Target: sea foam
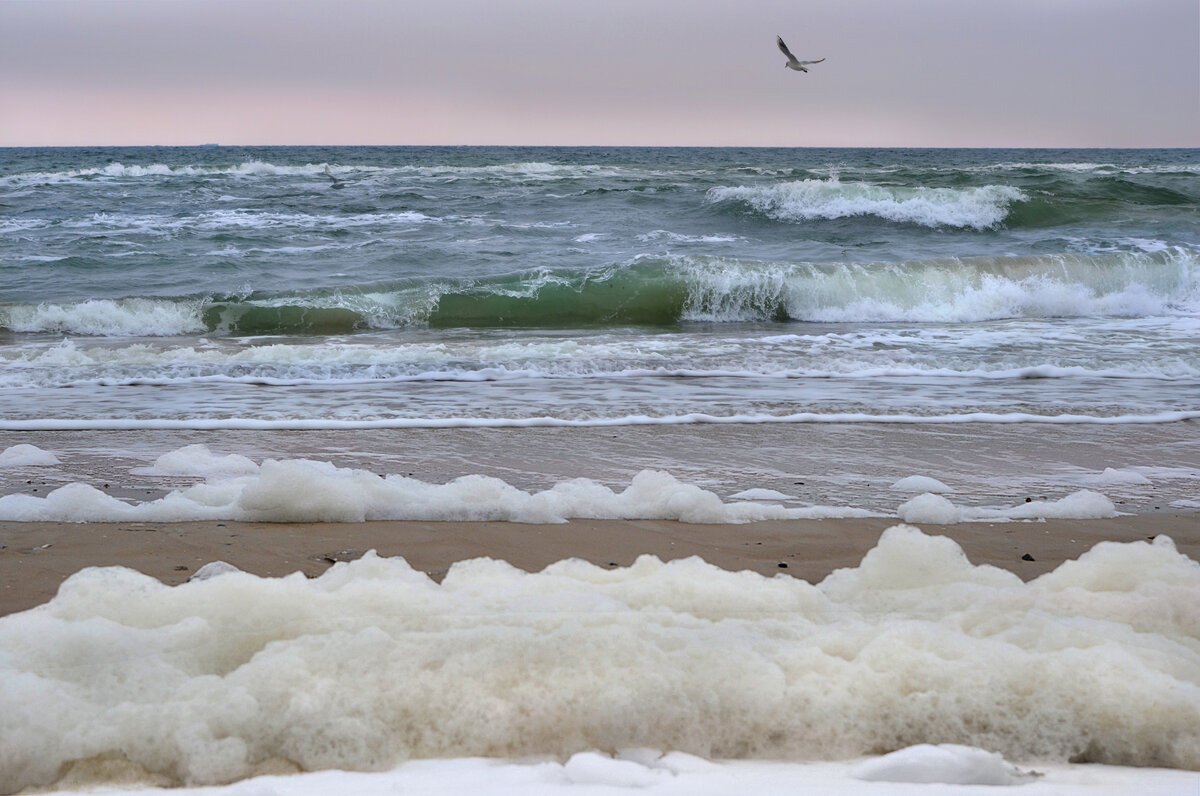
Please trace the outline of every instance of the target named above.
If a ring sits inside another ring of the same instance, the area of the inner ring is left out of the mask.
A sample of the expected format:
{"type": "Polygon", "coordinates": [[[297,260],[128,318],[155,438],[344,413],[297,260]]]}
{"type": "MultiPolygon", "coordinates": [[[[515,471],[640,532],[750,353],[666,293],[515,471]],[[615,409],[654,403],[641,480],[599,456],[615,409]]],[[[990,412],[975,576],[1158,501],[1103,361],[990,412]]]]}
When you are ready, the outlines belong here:
{"type": "Polygon", "coordinates": [[[60,464],[60,460],[53,452],[44,450],[33,445],[23,443],[8,447],[0,452],[0,467],[56,466],[60,464]]]}
{"type": "MultiPolygon", "coordinates": [[[[587,478],[565,480],[546,490],[527,492],[494,477],[473,474],[437,484],[406,476],[339,467],[333,463],[302,459],[253,461],[241,455],[216,455],[200,443],[162,454],[151,467],[134,468],[141,475],[197,477],[203,480],[154,500],[129,503],[85,483],[68,483],[43,496],[17,493],[0,497],[0,520],[91,522],[132,521],[177,522],[220,519],[265,522],[362,522],[367,520],[561,522],[574,518],[609,519],[666,519],[698,523],[741,523],[770,520],[882,516],[875,512],[851,506],[785,506],[775,502],[795,499],[776,490],[743,489],[726,502],[714,492],[681,481],[665,471],[643,470],[624,489],[615,489],[587,478]]],[[[995,522],[1051,518],[1078,519],[1118,516],[1111,499],[1091,490],[1080,490],[1055,501],[1041,500],[1010,506],[957,506],[940,495],[925,492],[900,505],[895,515],[908,522],[951,524],[964,521],[995,522]]],[[[916,476],[900,480],[894,488],[931,487],[941,482],[916,476]]]]}
{"type": "MultiPolygon", "coordinates": [[[[368,555],[310,580],[300,574],[266,579],[233,570],[171,588],[127,568],[91,568],[70,577],[47,605],[0,619],[0,714],[5,715],[5,742],[0,748],[0,792],[53,783],[76,761],[124,761],[170,783],[226,783],[269,768],[384,770],[407,758],[552,755],[635,748],[674,750],[713,759],[837,760],[933,743],[970,745],[1021,761],[1087,762],[1200,769],[1200,565],[1179,554],[1170,540],[1102,545],[1027,585],[1010,572],[971,564],[954,541],[898,525],[886,531],[858,568],[838,570],[817,586],[788,577],[726,572],[695,558],[666,563],[644,556],[627,568],[603,569],[574,559],[532,574],[486,558],[454,564],[439,585],[401,560],[368,555]]],[[[599,764],[588,758],[577,761],[581,777],[599,764]]]]}
{"type": "Polygon", "coordinates": [[[1011,507],[959,506],[940,495],[927,492],[904,502],[897,510],[897,516],[906,522],[936,524],[955,524],[961,522],[996,522],[1020,520],[1059,519],[1092,519],[1116,517],[1118,513],[1112,501],[1102,494],[1089,490],[1080,490],[1057,500],[1051,501],[1045,500],[1031,501],[1011,507]]]}
{"type": "Polygon", "coordinates": [[[1034,778],[1036,774],[1021,770],[1006,761],[1001,755],[976,748],[952,744],[919,744],[860,764],[850,771],[855,779],[876,782],[929,783],[968,785],[1008,786],[1022,784],[1034,778]]]}
{"type": "Polygon", "coordinates": [[[341,468],[327,461],[266,459],[260,466],[242,456],[215,456],[200,444],[162,455],[151,468],[137,468],[142,475],[204,475],[206,480],[151,501],[128,503],[79,481],[58,488],[44,497],[13,493],[0,498],[0,520],[89,522],[134,521],[176,522],[221,519],[266,522],[359,522],[373,520],[466,521],[503,521],[557,524],[571,518],[616,519],[668,519],[699,523],[742,523],[762,520],[878,516],[864,509],[845,506],[784,507],[777,504],[742,501],[725,503],[716,493],[682,482],[665,472],[647,470],[635,475],[627,487],[618,491],[586,478],[567,480],[546,490],[528,493],[491,476],[465,475],[441,485],[399,475],[381,476],[368,470],[341,468]]]}

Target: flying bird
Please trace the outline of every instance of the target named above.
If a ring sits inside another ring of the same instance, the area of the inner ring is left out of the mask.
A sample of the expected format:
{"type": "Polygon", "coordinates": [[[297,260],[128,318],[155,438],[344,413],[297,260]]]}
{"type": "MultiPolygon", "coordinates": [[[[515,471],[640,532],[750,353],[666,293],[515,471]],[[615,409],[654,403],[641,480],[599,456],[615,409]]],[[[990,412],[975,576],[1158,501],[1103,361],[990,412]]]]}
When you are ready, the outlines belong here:
{"type": "Polygon", "coordinates": [[[324,171],[325,175],[332,181],[331,189],[341,189],[345,187],[346,183],[334,175],[330,170],[327,164],[324,171]]]}
{"type": "Polygon", "coordinates": [[[781,37],[777,36],[777,43],[779,48],[788,60],[785,64],[785,67],[793,70],[807,73],[809,70],[805,67],[808,65],[819,63],[825,60],[825,58],[809,61],[799,61],[788,48],[781,37]]]}

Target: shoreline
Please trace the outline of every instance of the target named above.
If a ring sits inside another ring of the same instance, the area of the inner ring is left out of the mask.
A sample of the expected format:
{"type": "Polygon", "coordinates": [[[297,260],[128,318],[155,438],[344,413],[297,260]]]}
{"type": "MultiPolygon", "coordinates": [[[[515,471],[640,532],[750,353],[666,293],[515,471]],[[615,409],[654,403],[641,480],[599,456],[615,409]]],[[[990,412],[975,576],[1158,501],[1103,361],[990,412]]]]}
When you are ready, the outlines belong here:
{"type": "MultiPolygon", "coordinates": [[[[531,573],[562,559],[579,558],[605,568],[630,566],[639,555],[650,554],[666,561],[695,556],[729,571],[749,570],[770,577],[781,574],[817,583],[837,568],[857,567],[885,529],[902,522],[893,518],[764,521],[744,524],[692,524],[669,520],[574,520],[564,523],[374,521],[359,523],[266,523],[223,521],[172,523],[0,522],[0,616],[34,608],[52,599],[63,580],[81,569],[94,566],[127,566],[172,586],[184,582],[204,564],[220,560],[262,577],[281,577],[298,571],[315,578],[338,561],[350,561],[373,549],[383,557],[404,557],[412,567],[439,581],[454,562],[483,557],[502,560],[531,573]]],[[[1194,514],[1152,513],[1102,519],[967,523],[951,525],[917,524],[925,534],[953,538],[973,564],[1001,567],[1028,581],[1084,554],[1099,542],[1138,542],[1166,534],[1183,555],[1200,562],[1200,522],[1194,514]]]]}

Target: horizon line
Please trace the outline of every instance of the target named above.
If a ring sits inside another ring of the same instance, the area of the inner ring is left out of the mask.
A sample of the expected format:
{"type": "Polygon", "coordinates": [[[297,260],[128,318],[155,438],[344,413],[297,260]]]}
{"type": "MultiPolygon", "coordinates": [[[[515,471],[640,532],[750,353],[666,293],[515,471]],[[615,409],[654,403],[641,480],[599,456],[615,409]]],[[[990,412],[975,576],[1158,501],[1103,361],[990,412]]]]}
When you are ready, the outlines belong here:
{"type": "Polygon", "coordinates": [[[467,148],[586,149],[797,149],[894,150],[1187,150],[1200,149],[1200,143],[1192,145],[912,145],[840,145],[700,144],[528,144],[498,143],[446,144],[415,143],[393,144],[341,143],[275,144],[219,143],[206,142],[182,144],[0,144],[0,149],[116,149],[120,148],[195,149],[346,148],[467,148]]]}

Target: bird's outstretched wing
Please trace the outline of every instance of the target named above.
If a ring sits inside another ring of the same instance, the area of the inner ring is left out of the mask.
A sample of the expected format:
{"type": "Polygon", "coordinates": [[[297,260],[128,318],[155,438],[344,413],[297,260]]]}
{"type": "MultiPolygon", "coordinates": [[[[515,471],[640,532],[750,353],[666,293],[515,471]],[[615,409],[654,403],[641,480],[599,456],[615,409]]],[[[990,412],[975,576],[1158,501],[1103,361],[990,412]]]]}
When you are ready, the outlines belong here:
{"type": "Polygon", "coordinates": [[[827,59],[823,58],[822,59],[806,61],[799,61],[798,63],[801,65],[808,65],[820,63],[827,59]]]}
{"type": "Polygon", "coordinates": [[[790,62],[798,62],[796,58],[784,42],[781,37],[777,35],[777,44],[782,53],[787,57],[790,62]]]}

